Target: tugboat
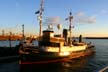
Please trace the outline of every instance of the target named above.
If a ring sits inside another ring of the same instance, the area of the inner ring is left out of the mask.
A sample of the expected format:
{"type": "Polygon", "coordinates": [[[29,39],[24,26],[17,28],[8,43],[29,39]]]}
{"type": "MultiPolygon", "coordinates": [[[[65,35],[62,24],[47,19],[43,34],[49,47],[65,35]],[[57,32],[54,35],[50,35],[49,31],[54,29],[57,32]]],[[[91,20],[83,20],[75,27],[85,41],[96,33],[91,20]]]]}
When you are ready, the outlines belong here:
{"type": "MultiPolygon", "coordinates": [[[[27,40],[22,42],[19,50],[20,58],[20,64],[35,64],[52,63],[65,62],[69,60],[74,58],[78,58],[83,56],[92,54],[95,51],[91,48],[94,47],[93,45],[85,43],[86,42],[82,42],[82,35],[80,35],[79,40],[79,42],[74,40],[72,40],[71,32],[72,26],[72,21],[73,17],[71,12],[68,14],[70,15],[68,19],[70,23],[69,28],[70,29],[63,29],[62,37],[61,35],[55,35],[51,25],[49,25],[47,30],[43,30],[43,36],[42,33],[42,20],[43,4],[43,0],[42,0],[40,9],[39,14],[40,28],[38,44],[39,44],[37,47],[33,47],[31,44],[30,40],[27,40]]],[[[58,27],[60,30],[61,26],[59,23],[57,27],[58,27]]]]}

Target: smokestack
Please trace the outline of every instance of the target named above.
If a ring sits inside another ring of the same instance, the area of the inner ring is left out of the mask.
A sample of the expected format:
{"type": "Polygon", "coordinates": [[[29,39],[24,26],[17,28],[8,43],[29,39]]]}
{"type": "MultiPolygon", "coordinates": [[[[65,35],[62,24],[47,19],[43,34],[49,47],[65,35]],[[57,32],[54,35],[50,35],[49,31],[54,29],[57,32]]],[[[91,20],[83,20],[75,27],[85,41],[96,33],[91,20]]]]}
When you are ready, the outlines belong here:
{"type": "Polygon", "coordinates": [[[79,42],[82,42],[82,35],[80,35],[79,38],[79,42]]]}

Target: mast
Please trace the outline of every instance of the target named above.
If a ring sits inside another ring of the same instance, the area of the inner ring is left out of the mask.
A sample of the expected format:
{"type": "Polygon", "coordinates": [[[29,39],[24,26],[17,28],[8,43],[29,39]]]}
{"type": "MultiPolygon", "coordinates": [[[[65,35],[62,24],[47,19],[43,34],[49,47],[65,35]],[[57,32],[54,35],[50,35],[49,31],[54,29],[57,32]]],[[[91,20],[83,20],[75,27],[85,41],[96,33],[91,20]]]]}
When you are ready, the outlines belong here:
{"type": "Polygon", "coordinates": [[[25,39],[24,30],[24,23],[22,26],[22,39],[24,40],[25,39]]]}
{"type": "Polygon", "coordinates": [[[71,38],[72,39],[71,37],[73,36],[71,36],[72,32],[72,18],[73,20],[72,12],[70,10],[69,17],[69,21],[70,25],[69,25],[70,37],[70,47],[72,44],[71,38]]]}
{"type": "Polygon", "coordinates": [[[2,32],[2,36],[6,35],[5,34],[3,29],[2,32]]]}
{"type": "Polygon", "coordinates": [[[39,36],[43,35],[42,34],[42,18],[43,10],[43,6],[44,0],[41,0],[40,8],[39,13],[39,18],[40,16],[39,22],[40,28],[39,32],[39,36]]]}
{"type": "Polygon", "coordinates": [[[9,47],[11,48],[12,47],[11,42],[11,38],[12,32],[9,32],[10,36],[9,34],[9,47]]]}

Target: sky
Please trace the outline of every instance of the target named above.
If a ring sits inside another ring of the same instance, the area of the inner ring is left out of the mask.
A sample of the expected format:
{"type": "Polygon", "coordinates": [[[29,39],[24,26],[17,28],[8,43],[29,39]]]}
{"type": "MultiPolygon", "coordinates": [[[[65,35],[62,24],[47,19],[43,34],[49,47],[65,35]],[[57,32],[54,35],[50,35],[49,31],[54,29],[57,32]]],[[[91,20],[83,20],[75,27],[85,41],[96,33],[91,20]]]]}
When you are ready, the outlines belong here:
{"type": "MultiPolygon", "coordinates": [[[[88,36],[86,37],[108,37],[108,4],[108,0],[44,0],[44,4],[43,21],[43,27],[41,28],[45,29],[49,23],[53,24],[53,25],[55,32],[56,32],[60,31],[56,28],[57,24],[61,24],[62,25],[62,29],[64,28],[68,28],[69,24],[69,22],[64,19],[69,16],[69,12],[71,11],[73,16],[72,25],[75,27],[73,28],[72,29],[72,36],[79,36],[81,33],[84,37],[88,36]]],[[[40,6],[40,0],[0,0],[0,35],[2,32],[2,30],[4,30],[6,34],[7,33],[11,31],[14,33],[21,33],[22,29],[22,24],[24,24],[25,28],[25,33],[28,34],[33,34],[38,35],[39,31],[39,22],[37,18],[38,14],[35,14],[35,12],[39,10],[40,6]]]]}

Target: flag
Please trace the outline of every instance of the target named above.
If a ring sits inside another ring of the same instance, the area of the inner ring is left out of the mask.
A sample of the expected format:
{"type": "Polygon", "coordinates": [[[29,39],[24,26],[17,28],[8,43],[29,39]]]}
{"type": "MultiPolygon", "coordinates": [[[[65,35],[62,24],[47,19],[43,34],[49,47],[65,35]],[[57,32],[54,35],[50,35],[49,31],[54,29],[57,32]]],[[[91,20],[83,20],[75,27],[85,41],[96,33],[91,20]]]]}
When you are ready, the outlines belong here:
{"type": "Polygon", "coordinates": [[[35,12],[35,14],[39,14],[41,12],[39,10],[35,12]]]}
{"type": "MultiPolygon", "coordinates": [[[[41,12],[39,10],[35,12],[35,14],[39,14],[41,12]]],[[[44,11],[44,9],[41,10],[44,11]]]]}
{"type": "Polygon", "coordinates": [[[64,19],[67,20],[68,20],[68,18],[64,19]]]}

